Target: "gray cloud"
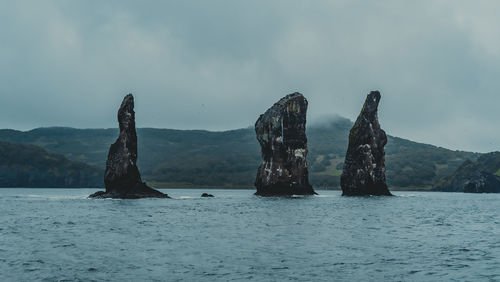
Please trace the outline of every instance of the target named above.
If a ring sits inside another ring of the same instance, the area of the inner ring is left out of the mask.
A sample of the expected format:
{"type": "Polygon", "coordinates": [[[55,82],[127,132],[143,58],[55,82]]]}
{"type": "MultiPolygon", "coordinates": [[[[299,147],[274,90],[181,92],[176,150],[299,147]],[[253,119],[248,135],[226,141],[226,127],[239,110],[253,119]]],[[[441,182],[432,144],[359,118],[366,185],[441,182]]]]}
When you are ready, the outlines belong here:
{"type": "Polygon", "coordinates": [[[253,124],[258,115],[286,93],[301,91],[310,101],[309,118],[313,120],[325,115],[339,114],[354,120],[366,95],[372,88],[381,90],[383,97],[380,112],[381,125],[390,134],[454,149],[485,151],[498,150],[500,143],[497,109],[500,101],[498,77],[500,73],[500,32],[497,13],[500,3],[492,1],[286,1],[1,1],[0,20],[0,74],[1,96],[0,127],[26,129],[42,126],[116,127],[116,109],[124,94],[131,92],[136,96],[137,123],[140,127],[226,129],[244,127],[253,124]]]}

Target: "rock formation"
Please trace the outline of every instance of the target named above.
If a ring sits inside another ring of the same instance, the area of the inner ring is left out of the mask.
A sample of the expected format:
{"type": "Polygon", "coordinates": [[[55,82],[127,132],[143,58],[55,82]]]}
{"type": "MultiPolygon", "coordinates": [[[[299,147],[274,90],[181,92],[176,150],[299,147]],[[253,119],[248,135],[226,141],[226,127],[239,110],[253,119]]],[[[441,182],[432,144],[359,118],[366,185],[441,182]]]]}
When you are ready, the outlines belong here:
{"type": "Polygon", "coordinates": [[[373,195],[391,195],[386,184],[385,167],[385,154],[384,147],[387,142],[386,134],[380,127],[378,120],[378,105],[382,95],[377,91],[372,91],[367,97],[360,114],[350,132],[349,137],[349,143],[341,178],[341,188],[344,196],[373,195]]]}
{"type": "Polygon", "coordinates": [[[433,187],[434,191],[453,192],[480,193],[500,193],[500,152],[493,152],[491,153],[483,154],[475,161],[467,160],[451,175],[440,180],[438,184],[433,187]]]}
{"type": "Polygon", "coordinates": [[[214,195],[206,193],[202,193],[201,197],[210,197],[208,198],[214,197],[214,195]]]}
{"type": "Polygon", "coordinates": [[[118,138],[115,143],[111,145],[107,159],[104,180],[106,188],[106,192],[100,191],[95,193],[90,196],[92,198],[145,198],[149,197],[162,198],[168,198],[168,195],[162,193],[149,187],[142,181],[137,165],[137,138],[135,124],[134,99],[131,93],[124,98],[118,113],[118,117],[120,133],[118,138]]]}
{"type": "Polygon", "coordinates": [[[309,182],[308,177],[308,171],[306,157],[308,152],[307,145],[307,140],[305,132],[306,128],[306,116],[308,103],[301,93],[294,93],[286,96],[276,103],[256,120],[255,128],[257,139],[261,145],[262,157],[262,162],[259,168],[255,183],[257,190],[256,195],[265,196],[296,195],[309,195],[316,194],[309,182]]]}
{"type": "Polygon", "coordinates": [[[500,179],[498,176],[485,172],[477,172],[465,183],[463,192],[467,193],[500,193],[500,179]]]}

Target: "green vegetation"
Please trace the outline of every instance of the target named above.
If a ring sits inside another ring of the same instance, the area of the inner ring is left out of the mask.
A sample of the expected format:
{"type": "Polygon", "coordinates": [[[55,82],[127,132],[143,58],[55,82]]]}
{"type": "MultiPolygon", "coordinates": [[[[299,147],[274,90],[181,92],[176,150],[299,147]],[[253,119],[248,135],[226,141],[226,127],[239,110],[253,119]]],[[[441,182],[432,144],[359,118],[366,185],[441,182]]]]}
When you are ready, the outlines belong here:
{"type": "Polygon", "coordinates": [[[479,172],[483,172],[498,176],[500,176],[500,152],[491,152],[493,153],[484,154],[479,157],[476,161],[467,160],[459,167],[448,176],[438,181],[433,190],[440,191],[456,192],[457,191],[463,192],[463,188],[466,182],[472,178],[479,172]]]}
{"type": "Polygon", "coordinates": [[[39,147],[32,145],[14,144],[6,142],[0,142],[0,187],[49,187],[56,188],[63,187],[67,188],[82,187],[103,187],[103,170],[80,162],[71,161],[61,155],[50,153],[39,147]]]}
{"type": "MultiPolygon", "coordinates": [[[[200,130],[179,130],[140,128],[138,132],[138,145],[139,157],[138,164],[144,180],[156,187],[252,187],[260,161],[260,148],[253,128],[249,128],[220,132],[212,132],[200,130]]],[[[428,145],[413,142],[399,138],[388,136],[388,144],[386,148],[387,177],[389,185],[399,187],[430,187],[443,177],[452,173],[467,159],[475,160],[479,155],[467,152],[453,151],[428,145]]],[[[109,147],[115,140],[118,134],[118,129],[76,129],[75,128],[42,128],[24,132],[12,130],[0,130],[0,140],[11,142],[37,145],[48,151],[63,155],[68,159],[86,163],[100,168],[103,173],[109,147]]],[[[318,189],[327,188],[334,189],[339,187],[343,161],[348,145],[349,131],[353,124],[350,120],[339,118],[321,125],[307,127],[309,153],[308,157],[311,183],[318,189]]]]}

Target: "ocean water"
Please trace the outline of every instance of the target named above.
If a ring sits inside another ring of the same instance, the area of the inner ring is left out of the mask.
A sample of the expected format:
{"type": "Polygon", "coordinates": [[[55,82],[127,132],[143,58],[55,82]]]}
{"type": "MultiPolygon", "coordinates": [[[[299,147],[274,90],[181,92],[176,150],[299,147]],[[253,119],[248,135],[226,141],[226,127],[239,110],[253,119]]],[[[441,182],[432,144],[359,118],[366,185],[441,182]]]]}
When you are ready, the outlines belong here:
{"type": "Polygon", "coordinates": [[[319,191],[319,196],[284,198],[259,198],[250,190],[163,190],[175,199],[101,200],[85,198],[96,189],[0,189],[0,281],[293,281],[500,281],[500,195],[420,192],[395,192],[396,197],[341,197],[339,191],[319,191]],[[213,193],[216,198],[199,198],[202,192],[213,193]]]}

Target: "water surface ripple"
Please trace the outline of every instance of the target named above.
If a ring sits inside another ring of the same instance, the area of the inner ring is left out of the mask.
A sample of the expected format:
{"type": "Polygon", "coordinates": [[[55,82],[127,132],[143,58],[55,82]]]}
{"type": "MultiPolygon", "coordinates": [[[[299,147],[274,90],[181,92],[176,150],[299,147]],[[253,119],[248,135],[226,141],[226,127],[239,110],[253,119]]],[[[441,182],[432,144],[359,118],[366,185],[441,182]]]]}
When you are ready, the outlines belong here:
{"type": "Polygon", "coordinates": [[[396,192],[397,197],[341,197],[339,191],[321,191],[319,196],[289,198],[262,198],[253,196],[251,190],[209,190],[216,198],[199,198],[203,190],[165,190],[173,199],[109,200],[86,199],[93,189],[0,189],[0,281],[233,281],[244,280],[269,281],[500,281],[500,195],[447,193],[396,192]]]}

